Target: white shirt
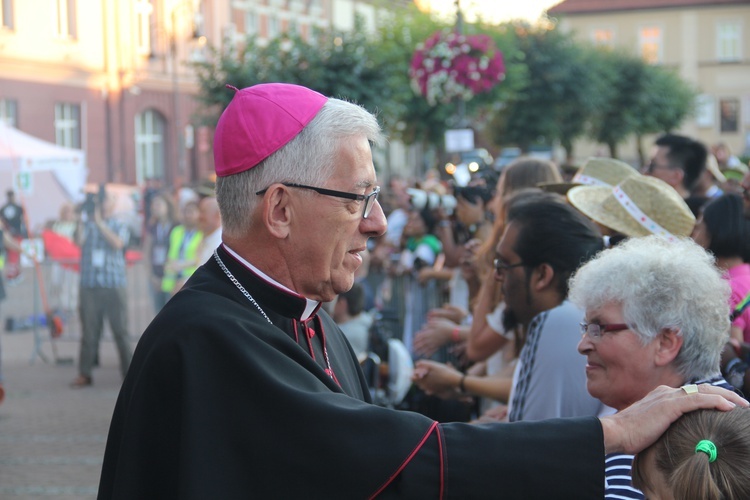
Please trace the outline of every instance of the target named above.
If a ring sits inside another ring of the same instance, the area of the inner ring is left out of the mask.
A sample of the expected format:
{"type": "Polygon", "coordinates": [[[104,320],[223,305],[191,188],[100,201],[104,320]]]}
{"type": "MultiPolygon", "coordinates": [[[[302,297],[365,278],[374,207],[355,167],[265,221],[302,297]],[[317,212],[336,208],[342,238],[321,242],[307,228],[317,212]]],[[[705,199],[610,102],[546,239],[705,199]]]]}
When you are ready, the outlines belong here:
{"type": "Polygon", "coordinates": [[[222,234],[221,227],[220,227],[208,235],[204,235],[202,240],[199,246],[198,253],[199,264],[203,264],[210,259],[214,251],[222,242],[222,234]]]}

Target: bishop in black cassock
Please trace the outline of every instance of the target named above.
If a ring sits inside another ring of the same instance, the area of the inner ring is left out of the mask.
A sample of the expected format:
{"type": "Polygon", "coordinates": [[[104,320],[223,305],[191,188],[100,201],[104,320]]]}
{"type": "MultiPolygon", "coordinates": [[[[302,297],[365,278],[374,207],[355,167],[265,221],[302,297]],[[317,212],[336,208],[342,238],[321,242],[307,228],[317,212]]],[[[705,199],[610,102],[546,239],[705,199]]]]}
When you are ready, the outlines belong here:
{"type": "Polygon", "coordinates": [[[380,494],[380,498],[603,498],[603,449],[601,427],[596,418],[534,423],[472,425],[461,423],[439,424],[417,413],[393,410],[369,404],[369,391],[353,351],[329,315],[308,300],[265,280],[221,247],[216,253],[227,269],[252,296],[270,320],[236,287],[214,258],[196,272],[180,293],[164,307],[142,336],[116,406],[105,456],[99,498],[141,499],[368,498],[380,494]],[[325,350],[334,376],[328,375],[325,350]]]}
{"type": "Polygon", "coordinates": [[[214,141],[217,200],[222,212],[224,242],[157,315],[140,340],[116,404],[107,443],[98,498],[127,500],[284,498],[450,498],[586,499],[603,497],[605,442],[609,451],[637,451],[655,440],[680,413],[694,408],[708,396],[692,395],[689,400],[672,388],[643,405],[635,404],[604,423],[595,418],[476,426],[460,423],[442,424],[416,413],[386,409],[370,404],[368,389],[356,358],[340,330],[319,305],[350,287],[368,238],[384,234],[386,219],[377,201],[378,190],[369,141],[380,135],[376,119],[363,109],[293,84],[263,84],[238,91],[217,125],[214,141]],[[315,175],[303,176],[309,167],[315,175]]]}

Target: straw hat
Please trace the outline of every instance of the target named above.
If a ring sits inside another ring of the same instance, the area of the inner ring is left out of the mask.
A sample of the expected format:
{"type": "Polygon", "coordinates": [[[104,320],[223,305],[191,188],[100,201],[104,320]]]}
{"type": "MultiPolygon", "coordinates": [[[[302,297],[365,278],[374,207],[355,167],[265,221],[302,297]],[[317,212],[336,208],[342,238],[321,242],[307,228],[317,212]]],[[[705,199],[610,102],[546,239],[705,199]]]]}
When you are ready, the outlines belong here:
{"type": "Polygon", "coordinates": [[[572,179],[576,183],[588,185],[611,186],[617,185],[629,177],[637,175],[641,175],[632,167],[626,163],[612,158],[596,157],[591,157],[587,161],[579,170],[572,179]]]}
{"type": "Polygon", "coordinates": [[[709,154],[707,158],[706,165],[707,170],[711,173],[714,178],[721,183],[725,183],[727,180],[726,176],[721,172],[720,168],[716,159],[712,154],[709,154]]]}
{"type": "Polygon", "coordinates": [[[653,177],[637,175],[628,177],[615,187],[597,186],[581,186],[571,189],[568,193],[568,198],[571,204],[593,220],[629,237],[646,236],[652,234],[662,235],[668,239],[675,236],[690,236],[695,222],[695,218],[682,197],[670,186],[659,179],[653,177]]]}
{"type": "Polygon", "coordinates": [[[546,191],[565,195],[571,188],[582,185],[605,186],[614,186],[630,176],[640,175],[635,169],[626,163],[615,159],[602,157],[590,157],[583,166],[578,169],[571,182],[555,183],[541,183],[536,186],[546,191]]]}

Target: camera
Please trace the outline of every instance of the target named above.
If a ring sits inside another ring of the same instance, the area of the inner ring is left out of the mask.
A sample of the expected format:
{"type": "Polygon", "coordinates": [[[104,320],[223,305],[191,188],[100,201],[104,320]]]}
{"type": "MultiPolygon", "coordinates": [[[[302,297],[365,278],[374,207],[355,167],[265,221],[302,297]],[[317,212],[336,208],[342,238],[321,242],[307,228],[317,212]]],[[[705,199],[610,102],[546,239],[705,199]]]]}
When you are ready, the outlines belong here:
{"type": "Polygon", "coordinates": [[[480,199],[485,205],[491,200],[494,195],[493,189],[482,185],[475,185],[477,186],[454,187],[454,196],[457,198],[462,198],[475,205],[480,199]]]}
{"type": "Polygon", "coordinates": [[[442,208],[446,215],[451,215],[457,204],[456,198],[451,195],[442,195],[435,193],[413,188],[407,188],[407,193],[410,198],[410,204],[412,208],[420,211],[425,209],[434,210],[442,208]]]}
{"type": "Polygon", "coordinates": [[[89,192],[86,193],[84,201],[81,206],[81,211],[89,217],[93,217],[95,210],[97,206],[101,206],[106,196],[106,192],[105,185],[101,184],[97,193],[93,193],[89,192]]]}

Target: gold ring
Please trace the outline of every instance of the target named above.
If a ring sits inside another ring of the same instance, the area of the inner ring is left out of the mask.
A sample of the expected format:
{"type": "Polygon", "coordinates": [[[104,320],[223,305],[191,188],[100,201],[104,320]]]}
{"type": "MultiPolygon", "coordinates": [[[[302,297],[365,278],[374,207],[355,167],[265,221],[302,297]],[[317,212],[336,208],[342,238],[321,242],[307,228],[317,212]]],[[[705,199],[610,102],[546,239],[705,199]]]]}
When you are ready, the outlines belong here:
{"type": "Polygon", "coordinates": [[[689,385],[685,385],[681,386],[681,388],[687,395],[699,393],[698,386],[695,384],[687,384],[689,385]]]}

